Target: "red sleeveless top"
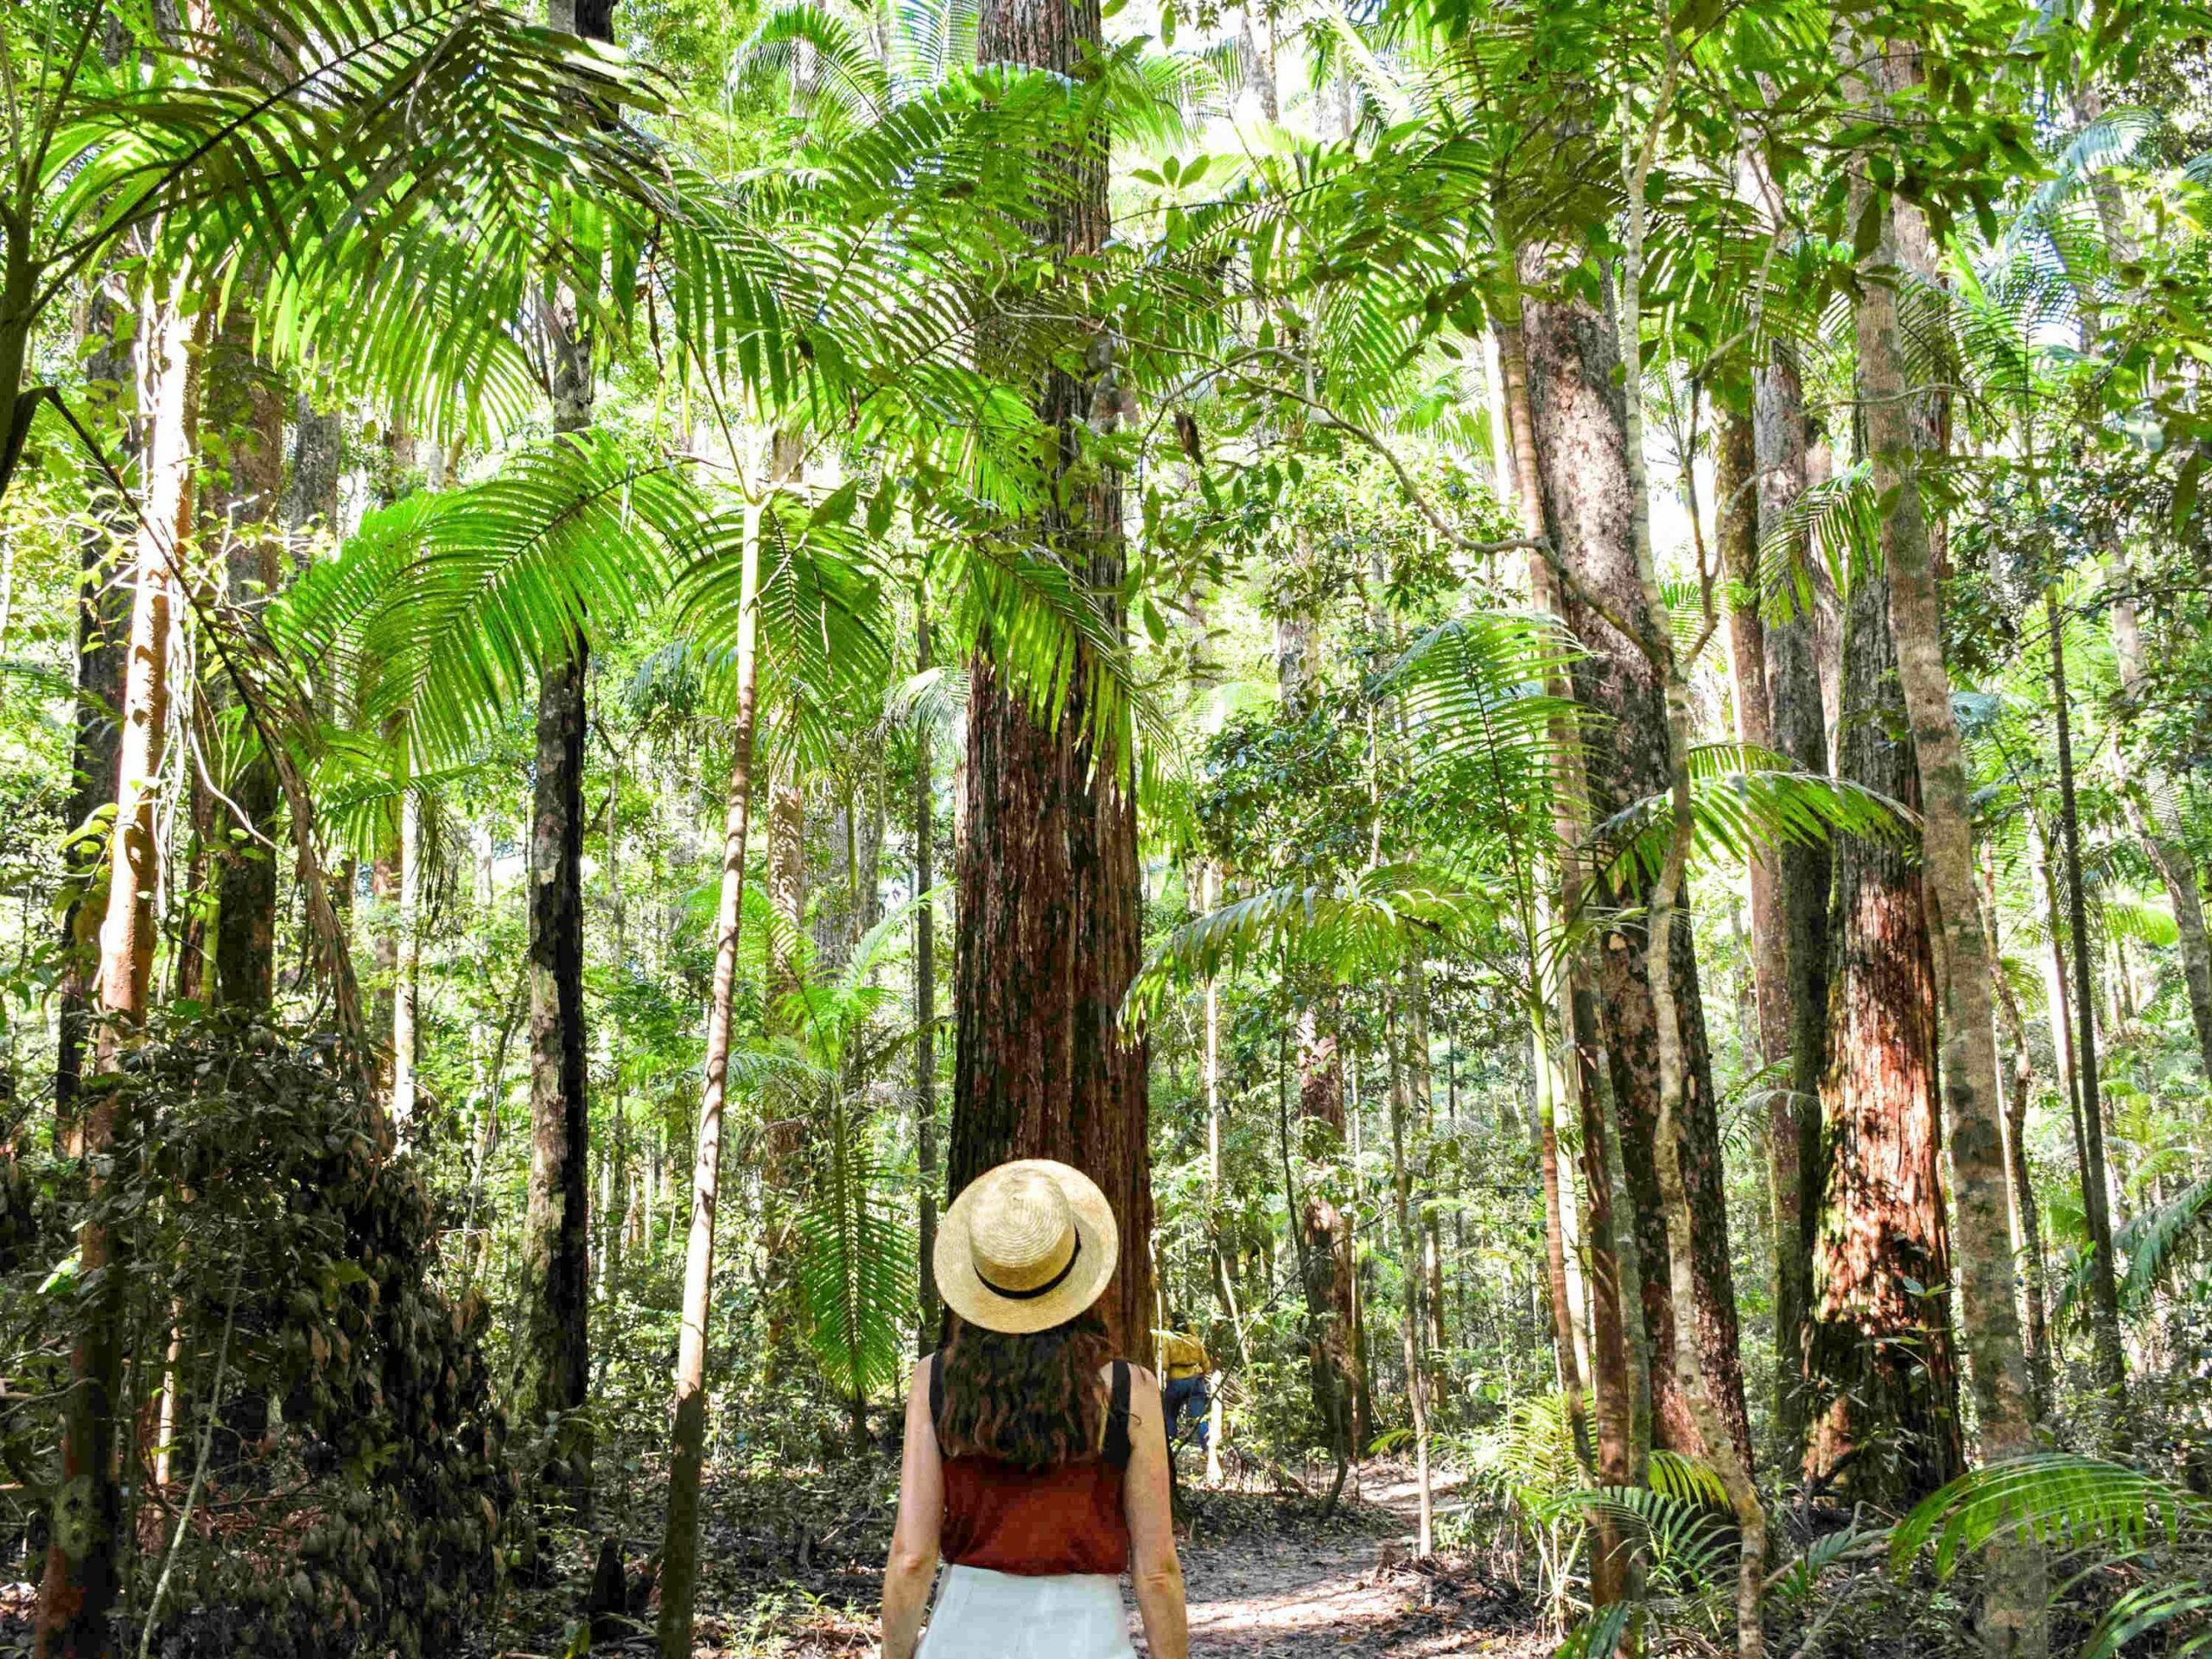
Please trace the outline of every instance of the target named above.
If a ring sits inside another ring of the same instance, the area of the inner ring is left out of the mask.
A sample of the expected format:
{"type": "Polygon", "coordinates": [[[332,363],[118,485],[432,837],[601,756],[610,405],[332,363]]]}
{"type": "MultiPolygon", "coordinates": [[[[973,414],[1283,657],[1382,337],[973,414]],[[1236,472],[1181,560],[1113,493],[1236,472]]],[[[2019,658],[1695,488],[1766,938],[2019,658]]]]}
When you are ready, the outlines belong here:
{"type": "MultiPolygon", "coordinates": [[[[1019,1576],[1073,1574],[1120,1575],[1128,1566],[1129,1538],[1123,1505],[1124,1478],[1130,1450],[1128,1430],[1129,1371],[1125,1362],[1114,1362],[1105,1441],[1099,1459],[1032,1471],[1001,1459],[975,1454],[943,1459],[944,1506],[940,1542],[941,1554],[950,1563],[1019,1576]]],[[[942,1354],[931,1357],[930,1380],[932,1424],[942,1417],[942,1354]]]]}

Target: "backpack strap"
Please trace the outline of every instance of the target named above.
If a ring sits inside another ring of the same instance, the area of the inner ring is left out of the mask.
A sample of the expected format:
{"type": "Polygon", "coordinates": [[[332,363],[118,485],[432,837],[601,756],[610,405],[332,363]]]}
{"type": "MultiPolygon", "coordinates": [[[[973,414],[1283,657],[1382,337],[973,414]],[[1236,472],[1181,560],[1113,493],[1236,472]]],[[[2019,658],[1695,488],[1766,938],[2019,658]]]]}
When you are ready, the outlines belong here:
{"type": "Polygon", "coordinates": [[[941,1421],[943,1404],[943,1354],[941,1350],[931,1355],[929,1364],[929,1399],[931,1421],[934,1430],[941,1421]]]}
{"type": "Polygon", "coordinates": [[[1102,1458],[1109,1466],[1126,1470],[1131,1457],[1130,1416],[1131,1371],[1128,1362],[1117,1359],[1112,1363],[1109,1403],[1102,1458]]]}

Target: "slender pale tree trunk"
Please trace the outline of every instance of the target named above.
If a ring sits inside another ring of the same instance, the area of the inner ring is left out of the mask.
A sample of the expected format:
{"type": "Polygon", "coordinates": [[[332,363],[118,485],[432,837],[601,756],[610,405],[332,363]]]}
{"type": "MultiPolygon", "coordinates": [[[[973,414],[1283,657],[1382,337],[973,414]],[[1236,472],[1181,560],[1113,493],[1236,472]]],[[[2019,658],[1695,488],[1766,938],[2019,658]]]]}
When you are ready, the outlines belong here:
{"type": "MultiPolygon", "coordinates": [[[[1802,1439],[1802,1410],[1797,1397],[1809,1280],[1804,1250],[1802,1130],[1793,1071],[1792,1006],[1781,848],[1770,842],[1753,842],[1747,860],[1751,937],[1750,945],[1758,1058],[1766,1074],[1764,1133],[1773,1229],[1777,1431],[1787,1457],[1802,1439]]],[[[1746,746],[1771,751],[1777,745],[1759,577],[1760,503],[1756,421],[1751,413],[1725,411],[1718,435],[1715,480],[1722,564],[1729,581],[1728,639],[1737,736],[1746,746]]]]}
{"type": "MultiPolygon", "coordinates": [[[[139,325],[142,417],[145,423],[143,486],[133,570],[134,599],[124,674],[116,802],[105,918],[100,930],[95,1068],[110,1075],[143,1034],[157,936],[154,904],[161,861],[156,807],[170,714],[170,654],[175,581],[194,530],[193,437],[197,423],[197,346],[193,321],[179,308],[187,281],[181,275],[165,297],[147,297],[139,325]]],[[[117,1431],[130,1405],[123,1396],[124,1288],[127,1269],[120,1240],[99,1222],[87,1220],[79,1231],[79,1268],[97,1287],[81,1300],[71,1348],[71,1382],[62,1398],[60,1452],[35,1635],[37,1659],[99,1659],[111,1651],[110,1622],[120,1590],[123,1509],[117,1464],[117,1431]]],[[[79,1134],[98,1191],[99,1161],[118,1136],[115,1094],[104,1085],[86,1098],[79,1134]]]]}
{"type": "Polygon", "coordinates": [[[2013,1243],[2020,1266],[2028,1359],[2038,1417],[2050,1408],[2052,1385],[2044,1262],[2039,1211],[2025,1139],[2027,1109],[2034,1080],[2034,1066],[2019,1001],[2001,967],[1993,861],[1984,860],[1983,923],[1999,971],[1992,975],[2000,1028],[2012,1048],[2012,1065],[2006,1081],[2005,1150],[2011,1184],[2012,1213],[2018,1227],[2013,1243]]]}
{"type": "MultiPolygon", "coordinates": [[[[79,540],[75,707],[73,711],[73,783],[67,810],[72,833],[88,830],[98,810],[118,798],[118,770],[132,583],[120,569],[133,531],[130,511],[104,470],[94,466],[86,481],[96,514],[79,540]]],[[[58,994],[54,1146],[60,1156],[76,1157],[83,1149],[78,1109],[88,1051],[95,1037],[93,1014],[101,911],[86,899],[73,899],[62,916],[64,963],[58,994]]],[[[89,423],[108,436],[110,461],[126,471],[139,446],[138,423],[119,416],[137,406],[130,390],[136,375],[135,344],[114,345],[117,304],[105,281],[93,289],[83,336],[88,416],[98,412],[93,400],[116,412],[118,419],[89,423]]],[[[69,869],[89,881],[99,842],[89,836],[67,849],[69,869]]]]}
{"type": "MultiPolygon", "coordinates": [[[[1789,1018],[1788,1070],[1777,1084],[1788,1089],[1788,1120],[1796,1127],[1798,1188],[1790,1211],[1798,1223],[1796,1236],[1778,1243],[1794,1281],[1789,1297],[1802,1311],[1810,1300],[1810,1225],[1819,1202],[1811,1185],[1819,1168],[1819,1089],[1826,1069],[1831,850],[1824,839],[1808,845],[1794,841],[1778,850],[1777,890],[1789,1018]]],[[[1802,391],[1794,362],[1780,344],[1755,379],[1754,432],[1761,540],[1788,535],[1792,568],[1813,575],[1807,533],[1787,529],[1789,512],[1807,486],[1809,472],[1802,391]]],[[[1773,746],[1799,770],[1823,775],[1830,765],[1827,720],[1812,601],[1792,588],[1788,613],[1772,620],[1764,632],[1773,746]]],[[[1777,1433],[1786,1466],[1796,1465],[1806,1433],[1802,1320],[1796,1346],[1779,1346],[1777,1358],[1777,1433]]],[[[1787,1125],[1770,1115],[1771,1134],[1787,1134],[1787,1125]]]]}
{"type": "Polygon", "coordinates": [[[705,1382],[721,1144],[750,817],[757,688],[757,604],[760,564],[760,508],[753,506],[745,535],[736,645],[738,702],[725,811],[725,831],[715,933],[715,959],[706,1041],[705,1071],[692,1183],[677,1360],[674,1379],[675,1408],[665,1535],[663,1546],[658,1636],[661,1659],[690,1659],[698,1563],[700,1491],[705,1446],[707,1402],[705,1382]]]}
{"type": "MultiPolygon", "coordinates": [[[[1406,1145],[1411,1088],[1402,1045],[1404,1039],[1399,1013],[1403,998],[1395,987],[1386,999],[1387,1041],[1389,1046],[1393,1189],[1403,1286],[1402,1299],[1402,1344],[1415,1453],[1417,1501],[1417,1554],[1424,1559],[1433,1552],[1433,1511],[1429,1469],[1427,1361],[1423,1348],[1425,1275],[1422,1270],[1421,1232],[1414,1222],[1412,1195],[1413,1177],[1406,1145]]],[[[1418,960],[1409,957],[1403,973],[1408,983],[1420,972],[1418,960]]]]}
{"type": "MultiPolygon", "coordinates": [[[[936,1346],[942,1311],[933,1268],[942,1180],[937,1135],[936,931],[935,902],[928,897],[935,884],[935,793],[931,735],[925,721],[917,723],[913,798],[916,892],[914,986],[916,1032],[916,1122],[919,1209],[918,1281],[920,1300],[918,1342],[925,1353],[936,1346]]],[[[926,593],[918,589],[916,599],[916,660],[918,674],[933,666],[926,593]]]]}
{"type": "MultiPolygon", "coordinates": [[[[2023,1455],[2034,1448],[2033,1402],[2017,1310],[2017,1281],[2009,1244],[2002,1112],[1991,1007],[1992,962],[1975,900],[1972,784],[1954,713],[1943,654],[1942,601],[1922,491],[1906,358],[1897,309],[1898,266],[1885,200],[1875,198],[1864,209],[1883,215],[1881,234],[1863,264],[1855,334],[1859,385],[1885,565],[1891,580],[1889,610],[1921,788],[1924,881],[1937,923],[1942,1077],[1957,1225],[1955,1241],[1961,1331],[1969,1365],[1983,1459],[1993,1461],[2023,1455]]],[[[1983,1630],[1991,1652],[2030,1659],[2047,1649],[2042,1554],[2031,1542],[2002,1538],[1986,1554],[1983,1630]]]]}
{"type": "Polygon", "coordinates": [[[2064,653],[2063,618],[2054,590],[2045,589],[2044,601],[2059,792],[2061,847],[2074,976],[2074,1035],[2083,1153],[2081,1182],[2090,1246],[2088,1309],[2098,1386],[2105,1396],[2101,1432],[2113,1451],[2125,1452],[2128,1440],[2125,1361],[2121,1344],[2108,1179],[2095,1034],[2096,1011],[2071,737],[2071,715],[2064,653]]]}

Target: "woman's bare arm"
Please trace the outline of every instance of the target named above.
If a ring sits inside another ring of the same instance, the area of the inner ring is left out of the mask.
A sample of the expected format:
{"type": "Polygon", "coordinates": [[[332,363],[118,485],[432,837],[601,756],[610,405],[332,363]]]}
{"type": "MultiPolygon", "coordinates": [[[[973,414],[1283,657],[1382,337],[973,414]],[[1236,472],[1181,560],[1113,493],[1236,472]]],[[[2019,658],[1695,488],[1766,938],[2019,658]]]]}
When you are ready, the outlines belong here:
{"type": "Polygon", "coordinates": [[[881,1630],[881,1659],[912,1659],[938,1560],[944,1497],[943,1469],[929,1406],[929,1360],[924,1359],[913,1371],[907,1405],[899,1506],[885,1573],[881,1630]]]}
{"type": "Polygon", "coordinates": [[[1125,1482],[1124,1509],[1132,1542],[1132,1579],[1151,1659],[1188,1659],[1189,1645],[1185,1586],[1173,1536],[1168,1465],[1160,1385],[1148,1371],[1132,1366],[1129,1426],[1131,1456],[1125,1482]]]}

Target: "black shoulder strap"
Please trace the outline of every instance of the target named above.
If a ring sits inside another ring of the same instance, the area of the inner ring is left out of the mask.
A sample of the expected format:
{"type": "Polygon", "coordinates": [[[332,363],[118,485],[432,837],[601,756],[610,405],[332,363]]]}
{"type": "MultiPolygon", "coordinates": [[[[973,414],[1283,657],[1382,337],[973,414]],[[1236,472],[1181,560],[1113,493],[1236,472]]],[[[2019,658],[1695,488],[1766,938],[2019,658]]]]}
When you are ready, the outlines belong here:
{"type": "Polygon", "coordinates": [[[931,1421],[934,1429],[941,1421],[943,1400],[943,1352],[939,1351],[931,1356],[929,1372],[929,1399],[931,1421]]]}
{"type": "Polygon", "coordinates": [[[1102,1454],[1104,1461],[1115,1468],[1126,1468],[1130,1461],[1132,1446],[1129,1427],[1131,1376],[1128,1363],[1117,1359],[1112,1363],[1109,1408],[1102,1454]]]}

